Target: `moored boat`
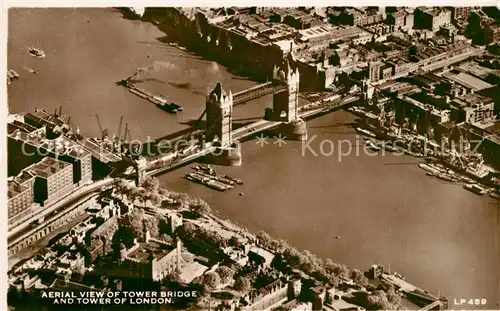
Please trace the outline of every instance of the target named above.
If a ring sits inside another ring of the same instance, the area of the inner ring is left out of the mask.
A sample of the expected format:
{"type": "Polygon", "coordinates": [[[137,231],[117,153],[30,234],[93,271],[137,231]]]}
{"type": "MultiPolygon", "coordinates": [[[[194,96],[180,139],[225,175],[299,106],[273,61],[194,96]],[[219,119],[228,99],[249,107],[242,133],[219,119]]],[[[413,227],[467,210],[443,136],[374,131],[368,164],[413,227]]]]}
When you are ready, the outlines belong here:
{"type": "Polygon", "coordinates": [[[228,175],[223,175],[221,176],[236,183],[237,184],[241,185],[242,183],[243,185],[243,181],[239,179],[232,177],[228,175]]]}
{"type": "Polygon", "coordinates": [[[380,151],[381,149],[381,147],[379,146],[374,142],[370,140],[367,140],[365,143],[366,146],[375,151],[380,151]]]}
{"type": "Polygon", "coordinates": [[[486,193],[486,189],[477,184],[467,184],[463,186],[465,187],[464,188],[474,193],[479,195],[483,195],[486,193]]]}
{"type": "Polygon", "coordinates": [[[436,168],[431,164],[420,163],[419,165],[418,163],[418,167],[428,172],[432,173],[436,175],[440,173],[440,170],[436,168]]]}
{"type": "Polygon", "coordinates": [[[356,131],[359,131],[357,132],[361,133],[370,137],[376,138],[375,137],[377,136],[374,133],[368,130],[358,127],[357,126],[356,131]]]}

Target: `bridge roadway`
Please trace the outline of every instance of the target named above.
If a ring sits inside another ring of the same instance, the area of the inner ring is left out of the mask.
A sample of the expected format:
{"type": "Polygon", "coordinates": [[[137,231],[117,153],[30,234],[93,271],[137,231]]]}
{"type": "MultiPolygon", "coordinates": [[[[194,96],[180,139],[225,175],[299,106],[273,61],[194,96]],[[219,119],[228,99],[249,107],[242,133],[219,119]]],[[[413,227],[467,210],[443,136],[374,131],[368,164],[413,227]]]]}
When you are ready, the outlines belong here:
{"type": "MultiPolygon", "coordinates": [[[[299,112],[301,118],[311,118],[315,116],[324,114],[353,103],[359,99],[359,95],[349,95],[342,99],[326,103],[319,101],[301,107],[302,112],[299,112]]],[[[202,149],[198,148],[194,152],[188,152],[185,156],[181,156],[181,158],[169,163],[162,167],[154,169],[148,171],[146,174],[154,176],[173,170],[210,153],[216,150],[216,148],[208,145],[202,149]]],[[[239,141],[263,131],[276,127],[282,123],[281,121],[269,121],[263,119],[241,127],[232,131],[232,136],[234,141],[239,141]]]]}

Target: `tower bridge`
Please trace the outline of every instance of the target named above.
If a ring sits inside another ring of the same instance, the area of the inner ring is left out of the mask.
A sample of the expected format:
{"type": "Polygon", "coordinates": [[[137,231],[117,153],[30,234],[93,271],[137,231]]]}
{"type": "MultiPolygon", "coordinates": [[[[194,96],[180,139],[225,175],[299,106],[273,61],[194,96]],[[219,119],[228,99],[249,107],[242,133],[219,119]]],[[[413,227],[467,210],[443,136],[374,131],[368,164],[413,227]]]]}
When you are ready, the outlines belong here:
{"type": "Polygon", "coordinates": [[[217,83],[213,89],[206,95],[206,108],[198,119],[197,126],[206,114],[206,125],[203,129],[205,140],[184,150],[176,150],[164,158],[172,159],[158,166],[141,165],[142,169],[135,168],[142,171],[138,176],[155,175],[170,171],[195,160],[200,157],[205,157],[209,162],[224,165],[239,166],[242,162],[240,141],[265,130],[274,129],[290,140],[307,140],[307,131],[305,119],[328,113],[357,101],[359,97],[355,95],[350,95],[330,102],[323,102],[320,98],[314,103],[299,108],[299,99],[301,95],[299,91],[300,75],[298,69],[294,63],[293,57],[289,54],[284,60],[273,69],[273,80],[236,93],[224,90],[221,83],[217,83]],[[245,104],[253,100],[273,94],[272,108],[266,108],[264,118],[233,130],[233,106],[245,104]]]}

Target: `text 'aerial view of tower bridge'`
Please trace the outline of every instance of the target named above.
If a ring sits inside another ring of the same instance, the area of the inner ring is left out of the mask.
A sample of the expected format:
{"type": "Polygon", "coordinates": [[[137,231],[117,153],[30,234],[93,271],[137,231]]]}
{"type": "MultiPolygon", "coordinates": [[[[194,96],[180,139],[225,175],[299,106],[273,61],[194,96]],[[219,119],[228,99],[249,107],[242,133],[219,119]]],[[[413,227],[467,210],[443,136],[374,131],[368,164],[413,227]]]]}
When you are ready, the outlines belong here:
{"type": "Polygon", "coordinates": [[[221,7],[132,8],[10,8],[8,12],[7,68],[8,248],[8,309],[15,310],[444,310],[483,310],[500,308],[500,120],[500,10],[494,7],[221,7]]]}

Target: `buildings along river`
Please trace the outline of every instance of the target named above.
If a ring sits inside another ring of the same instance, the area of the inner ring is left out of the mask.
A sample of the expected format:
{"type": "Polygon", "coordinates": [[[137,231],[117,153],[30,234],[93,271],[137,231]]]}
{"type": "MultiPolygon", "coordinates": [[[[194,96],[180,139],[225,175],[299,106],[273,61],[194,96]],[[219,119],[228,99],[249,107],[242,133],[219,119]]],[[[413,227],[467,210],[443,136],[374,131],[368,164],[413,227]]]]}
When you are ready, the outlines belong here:
{"type": "MultiPolygon", "coordinates": [[[[336,149],[331,156],[315,156],[309,151],[302,155],[301,142],[288,141],[280,147],[270,139],[263,147],[252,141],[243,144],[243,165],[237,168],[217,167],[218,173],[235,176],[245,181],[240,190],[233,192],[218,192],[180,178],[190,171],[189,166],[160,177],[162,186],[203,198],[223,217],[231,219],[255,231],[263,229],[288,241],[299,248],[307,249],[323,257],[330,257],[353,268],[366,269],[373,263],[381,264],[405,275],[412,283],[449,298],[451,309],[470,308],[453,305],[454,299],[487,298],[489,303],[483,308],[496,309],[500,301],[499,232],[500,219],[498,203],[489,197],[480,197],[456,185],[430,178],[417,166],[418,159],[407,156],[374,156],[350,154],[338,161],[336,149]]],[[[99,135],[95,112],[110,133],[117,132],[120,114],[128,122],[132,137],[140,140],[157,138],[187,127],[181,123],[197,119],[203,110],[206,90],[220,80],[225,88],[236,92],[256,84],[233,75],[224,67],[158,41],[164,34],[152,24],[124,19],[119,11],[110,9],[21,9],[9,11],[8,67],[20,73],[22,78],[8,86],[9,111],[14,112],[32,110],[37,107],[52,111],[60,106],[85,135],[99,135]],[[114,84],[144,67],[151,73],[137,84],[184,106],[184,112],[174,115],[163,112],[147,101],[132,94],[125,88],[114,84]],[[47,55],[44,59],[30,57],[26,49],[31,46],[41,47],[47,55]],[[23,74],[23,67],[38,70],[38,75],[23,74]]],[[[310,147],[318,153],[321,141],[348,139],[358,144],[356,133],[348,124],[354,117],[346,112],[337,112],[307,123],[309,138],[316,136],[310,147]]],[[[236,108],[233,120],[238,121],[262,117],[269,98],[236,108]]]]}

